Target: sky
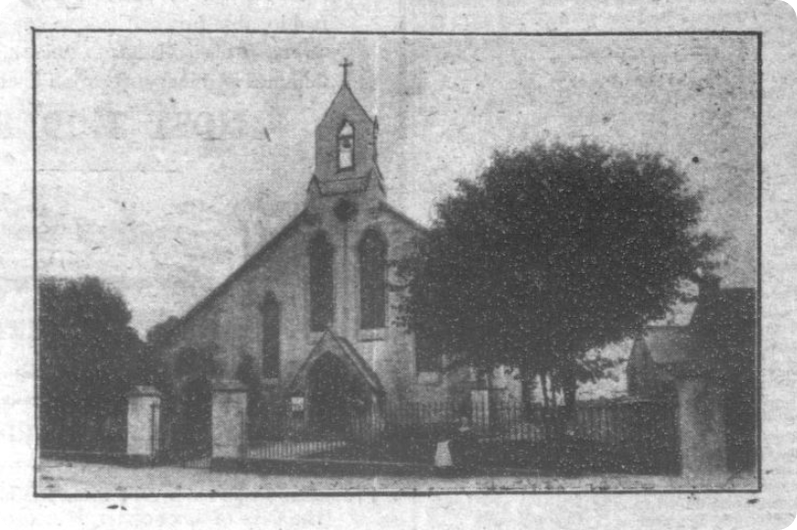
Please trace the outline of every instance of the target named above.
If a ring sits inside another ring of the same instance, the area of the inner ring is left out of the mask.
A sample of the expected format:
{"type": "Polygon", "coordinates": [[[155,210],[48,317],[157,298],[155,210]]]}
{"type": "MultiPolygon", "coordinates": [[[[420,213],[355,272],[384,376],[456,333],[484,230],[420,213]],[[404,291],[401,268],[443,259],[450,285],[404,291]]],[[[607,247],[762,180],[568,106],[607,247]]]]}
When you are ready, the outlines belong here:
{"type": "Polygon", "coordinates": [[[590,141],[635,152],[660,152],[686,173],[693,188],[705,194],[702,228],[727,238],[720,271],[725,286],[756,286],[757,53],[755,36],[475,36],[256,34],[49,33],[37,35],[37,230],[39,274],[72,277],[96,274],[125,296],[140,334],[171,315],[182,316],[302,209],[306,187],[313,173],[314,130],[341,84],[343,57],[352,61],[348,83],[367,111],[379,119],[379,165],[385,178],[389,202],[424,225],[434,216],[434,203],[454,191],[457,178],[474,178],[488,165],[493,152],[521,148],[537,141],[590,141]]]}

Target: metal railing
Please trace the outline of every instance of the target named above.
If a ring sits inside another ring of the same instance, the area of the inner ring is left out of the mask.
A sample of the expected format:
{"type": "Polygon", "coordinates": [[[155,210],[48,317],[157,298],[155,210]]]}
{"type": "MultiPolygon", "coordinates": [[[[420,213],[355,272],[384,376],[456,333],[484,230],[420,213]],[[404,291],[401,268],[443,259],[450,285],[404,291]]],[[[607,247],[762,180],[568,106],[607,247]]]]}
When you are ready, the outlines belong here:
{"type": "Polygon", "coordinates": [[[621,470],[644,467],[640,462],[661,461],[647,466],[670,469],[677,458],[677,434],[674,404],[669,402],[637,401],[579,402],[574,419],[565,429],[557,429],[557,411],[539,406],[528,406],[515,402],[491,404],[473,403],[461,407],[450,402],[408,403],[384,407],[377,411],[346,412],[333,421],[315,422],[309,414],[285,413],[268,428],[258,430],[268,435],[249,441],[243,452],[248,459],[298,460],[375,461],[431,463],[437,441],[465,439],[488,459],[508,465],[526,459],[512,456],[513,451],[525,454],[535,453],[538,459],[569,450],[578,457],[570,456],[571,460],[612,460],[621,470]]]}

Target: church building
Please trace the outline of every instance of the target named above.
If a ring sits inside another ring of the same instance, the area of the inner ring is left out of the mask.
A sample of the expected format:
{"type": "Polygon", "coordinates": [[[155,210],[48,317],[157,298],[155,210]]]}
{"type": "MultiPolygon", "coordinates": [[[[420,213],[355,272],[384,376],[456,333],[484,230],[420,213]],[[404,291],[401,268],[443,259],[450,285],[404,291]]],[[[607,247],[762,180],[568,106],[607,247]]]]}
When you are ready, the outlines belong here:
{"type": "Polygon", "coordinates": [[[250,385],[250,425],[264,435],[288,430],[297,435],[345,430],[350,421],[373,419],[385,410],[414,404],[467,399],[471,382],[467,373],[443,373],[439,356],[418,348],[413,334],[397,323],[398,293],[388,288],[392,278],[390,263],[413,251],[415,238],[422,235],[425,229],[390,205],[378,161],[378,123],[358,101],[347,81],[346,70],[351,63],[344,62],[343,82],[315,129],[315,170],[308,183],[304,210],[181,319],[168,338],[163,352],[173,375],[176,407],[170,416],[172,423],[199,421],[212,381],[236,379],[250,385]]]}

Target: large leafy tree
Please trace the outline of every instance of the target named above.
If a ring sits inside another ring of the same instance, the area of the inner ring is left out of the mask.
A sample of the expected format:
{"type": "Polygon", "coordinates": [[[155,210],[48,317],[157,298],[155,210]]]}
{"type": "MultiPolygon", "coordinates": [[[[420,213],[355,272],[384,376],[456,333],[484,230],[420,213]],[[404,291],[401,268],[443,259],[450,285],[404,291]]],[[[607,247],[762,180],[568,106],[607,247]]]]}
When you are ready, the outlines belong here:
{"type": "Polygon", "coordinates": [[[456,192],[437,205],[437,217],[428,233],[418,243],[418,253],[399,264],[398,270],[407,282],[408,294],[403,305],[406,324],[449,359],[489,369],[501,365],[515,367],[527,383],[541,376],[563,395],[568,414],[574,410],[577,382],[599,374],[602,364],[584,356],[588,351],[635,334],[650,320],[662,318],[681,295],[682,280],[712,269],[711,255],[720,241],[698,230],[701,196],[689,190],[685,174],[658,154],[632,154],[587,143],[574,146],[538,143],[524,150],[495,154],[490,165],[475,181],[459,180],[456,192]]]}
{"type": "Polygon", "coordinates": [[[104,418],[119,415],[125,403],[125,395],[132,385],[152,383],[154,371],[154,361],[151,350],[147,348],[130,325],[131,314],[122,296],[96,277],[73,279],[46,277],[39,282],[39,390],[42,431],[47,443],[65,444],[72,443],[81,444],[87,418],[93,418],[95,423],[104,418]]]}

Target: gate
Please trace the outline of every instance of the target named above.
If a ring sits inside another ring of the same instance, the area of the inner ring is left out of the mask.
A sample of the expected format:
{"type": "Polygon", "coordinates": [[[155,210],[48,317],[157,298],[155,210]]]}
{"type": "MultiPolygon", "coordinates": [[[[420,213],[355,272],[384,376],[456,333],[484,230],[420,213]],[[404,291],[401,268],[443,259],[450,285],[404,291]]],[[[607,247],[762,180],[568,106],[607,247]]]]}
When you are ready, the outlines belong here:
{"type": "Polygon", "coordinates": [[[212,448],[212,391],[211,384],[206,378],[202,377],[187,382],[183,389],[175,428],[173,453],[178,464],[183,467],[200,468],[208,468],[210,464],[212,448]]]}

